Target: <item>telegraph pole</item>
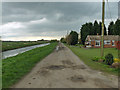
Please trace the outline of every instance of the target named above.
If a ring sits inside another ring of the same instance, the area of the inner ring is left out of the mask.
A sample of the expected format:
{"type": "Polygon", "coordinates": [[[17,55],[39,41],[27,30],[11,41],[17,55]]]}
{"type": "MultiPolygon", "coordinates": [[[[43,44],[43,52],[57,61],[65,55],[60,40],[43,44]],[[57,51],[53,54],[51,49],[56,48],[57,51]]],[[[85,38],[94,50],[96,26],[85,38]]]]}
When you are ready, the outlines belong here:
{"type": "Polygon", "coordinates": [[[104,23],[105,11],[105,0],[103,0],[102,5],[102,29],[101,42],[101,57],[105,56],[104,55],[104,23]]]}

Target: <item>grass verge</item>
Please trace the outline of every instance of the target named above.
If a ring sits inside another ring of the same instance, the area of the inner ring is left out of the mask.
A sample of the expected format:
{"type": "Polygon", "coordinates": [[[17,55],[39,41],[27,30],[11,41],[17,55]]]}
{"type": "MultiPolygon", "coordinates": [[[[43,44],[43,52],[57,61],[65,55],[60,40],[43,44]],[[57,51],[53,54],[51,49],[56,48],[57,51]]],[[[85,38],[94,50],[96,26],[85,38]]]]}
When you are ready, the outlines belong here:
{"type": "Polygon", "coordinates": [[[42,47],[36,48],[32,50],[26,52],[13,57],[12,57],[2,60],[2,84],[3,88],[8,88],[12,85],[14,84],[19,80],[32,69],[35,65],[37,63],[52,52],[55,48],[55,46],[58,44],[56,43],[51,43],[50,45],[42,47]]]}
{"type": "MultiPolygon", "coordinates": [[[[76,54],[83,62],[91,68],[97,70],[101,71],[105,73],[113,74],[114,75],[118,75],[118,69],[112,68],[110,68],[110,66],[100,63],[92,61],[91,59],[95,57],[100,57],[100,49],[99,48],[89,49],[82,48],[70,46],[68,45],[65,46],[69,47],[72,51],[72,52],[76,54]]],[[[104,51],[104,55],[109,54],[107,53],[112,53],[115,58],[118,58],[118,50],[114,48],[105,48],[104,51]]]]}

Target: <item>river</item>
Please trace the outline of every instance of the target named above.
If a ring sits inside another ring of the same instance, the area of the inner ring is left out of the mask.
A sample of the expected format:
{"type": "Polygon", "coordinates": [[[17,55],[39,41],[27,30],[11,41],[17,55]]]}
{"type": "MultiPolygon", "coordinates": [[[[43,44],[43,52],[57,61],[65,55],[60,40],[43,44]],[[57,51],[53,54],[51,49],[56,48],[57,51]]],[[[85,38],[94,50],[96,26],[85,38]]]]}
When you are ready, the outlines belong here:
{"type": "Polygon", "coordinates": [[[51,43],[45,43],[47,44],[42,44],[38,45],[30,46],[17,49],[11,50],[6,51],[2,52],[2,59],[4,59],[10,57],[15,56],[21,53],[23,53],[27,51],[31,50],[38,47],[42,47],[50,44],[51,43]]]}

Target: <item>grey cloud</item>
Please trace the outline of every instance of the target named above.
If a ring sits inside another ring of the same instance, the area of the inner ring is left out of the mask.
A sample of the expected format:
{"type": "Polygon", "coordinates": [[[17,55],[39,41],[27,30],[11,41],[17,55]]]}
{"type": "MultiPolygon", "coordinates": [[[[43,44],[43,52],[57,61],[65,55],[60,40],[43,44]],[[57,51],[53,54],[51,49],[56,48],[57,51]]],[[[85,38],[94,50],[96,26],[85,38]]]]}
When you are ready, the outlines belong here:
{"type": "MultiPolygon", "coordinates": [[[[27,36],[55,36],[63,36],[67,33],[62,33],[65,32],[68,30],[76,30],[78,33],[80,30],[81,25],[89,21],[92,21],[96,19],[99,20],[101,20],[101,8],[102,10],[101,3],[99,2],[71,2],[73,3],[67,2],[58,2],[54,3],[44,2],[3,2],[2,14],[3,16],[3,24],[7,24],[9,22],[19,22],[26,26],[26,28],[24,28],[21,30],[16,30],[16,34],[18,31],[18,34],[14,35],[13,36],[14,37],[20,36],[22,37],[26,35],[27,36]],[[33,21],[43,19],[41,18],[45,18],[49,21],[48,22],[42,23],[31,24],[30,21],[33,21]]],[[[117,10],[118,12],[117,2],[113,2],[109,3],[111,14],[112,12],[112,18],[114,19],[118,17],[117,10]]],[[[111,19],[111,17],[107,14],[109,14],[108,11],[106,11],[106,18],[111,19]]],[[[106,10],[109,10],[108,9],[107,4],[106,6],[106,10]]],[[[11,36],[12,38],[12,34],[11,36]]],[[[15,33],[15,30],[14,31],[15,33]]]]}
{"type": "MultiPolygon", "coordinates": [[[[33,3],[29,2],[23,3],[22,2],[18,3],[17,1],[17,3],[13,2],[15,3],[9,2],[11,3],[3,3],[3,22],[6,21],[10,19],[10,21],[16,20],[17,21],[25,21],[35,19],[39,19],[40,17],[38,16],[45,16],[49,18],[53,18],[54,14],[59,13],[61,13],[65,15],[59,19],[61,20],[59,21],[70,21],[74,19],[75,19],[75,20],[84,16],[89,16],[91,19],[91,17],[95,17],[97,16],[94,16],[99,14],[99,16],[97,17],[101,18],[101,14],[98,13],[101,13],[101,3],[99,2],[88,2],[90,3],[81,2],[77,3],[79,2],[72,3],[66,2],[68,3],[63,2],[65,3],[60,2],[54,3],[44,3],[40,2],[42,3],[32,2],[33,3]],[[16,16],[16,18],[11,17],[13,16],[16,16]],[[5,18],[4,17],[4,16],[8,18],[7,19],[5,18]],[[11,16],[10,17],[10,18],[7,17],[11,16]]],[[[114,2],[110,3],[109,3],[111,8],[110,8],[113,13],[112,12],[113,18],[116,14],[117,8],[116,8],[117,3],[112,3],[114,2]]]]}

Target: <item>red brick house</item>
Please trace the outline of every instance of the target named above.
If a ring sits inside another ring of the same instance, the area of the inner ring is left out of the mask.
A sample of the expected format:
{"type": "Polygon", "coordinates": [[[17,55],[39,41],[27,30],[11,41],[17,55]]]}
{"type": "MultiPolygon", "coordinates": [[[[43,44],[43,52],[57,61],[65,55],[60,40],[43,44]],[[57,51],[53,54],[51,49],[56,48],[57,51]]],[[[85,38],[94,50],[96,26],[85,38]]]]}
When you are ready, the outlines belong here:
{"type": "MultiPolygon", "coordinates": [[[[105,35],[104,38],[104,48],[120,48],[120,47],[119,44],[120,46],[120,41],[118,40],[119,36],[117,35],[105,35]]],[[[100,48],[101,46],[101,35],[88,35],[85,41],[85,46],[87,47],[96,48],[100,48]]]]}
{"type": "Polygon", "coordinates": [[[117,44],[117,47],[120,51],[120,39],[117,44]]]}

